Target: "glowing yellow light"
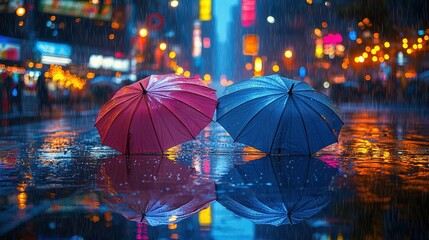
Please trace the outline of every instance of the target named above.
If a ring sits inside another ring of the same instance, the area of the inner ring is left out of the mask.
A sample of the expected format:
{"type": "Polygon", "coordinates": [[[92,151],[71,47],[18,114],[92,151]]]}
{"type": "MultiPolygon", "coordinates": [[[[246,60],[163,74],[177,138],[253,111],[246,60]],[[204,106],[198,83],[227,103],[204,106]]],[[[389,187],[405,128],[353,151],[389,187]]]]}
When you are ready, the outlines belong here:
{"type": "Polygon", "coordinates": [[[27,194],[24,192],[22,192],[18,194],[17,197],[18,208],[22,210],[26,208],[27,206],[26,207],[27,198],[27,194]]]}
{"type": "Polygon", "coordinates": [[[323,48],[321,47],[316,47],[315,51],[315,55],[318,57],[323,57],[323,48]]]}
{"type": "Polygon", "coordinates": [[[168,224],[168,229],[173,230],[177,229],[177,224],[168,224]]]}
{"type": "Polygon", "coordinates": [[[406,44],[408,43],[408,39],[407,38],[403,38],[402,41],[405,45],[406,44]]]}
{"type": "Polygon", "coordinates": [[[210,206],[205,209],[201,210],[198,215],[198,218],[200,226],[210,226],[212,223],[211,208],[210,206]]]}
{"type": "Polygon", "coordinates": [[[175,8],[179,5],[179,1],[177,0],[173,0],[170,2],[170,6],[174,8],[175,8]]]}
{"type": "Polygon", "coordinates": [[[362,39],[361,38],[357,38],[356,41],[357,44],[361,44],[362,43],[362,39]]]}
{"type": "Polygon", "coordinates": [[[113,34],[109,34],[108,38],[111,40],[113,40],[115,37],[115,35],[113,34]]]}
{"type": "Polygon", "coordinates": [[[167,44],[163,42],[161,44],[160,42],[159,48],[163,51],[167,49],[167,44]]]}
{"type": "Polygon", "coordinates": [[[408,49],[406,50],[407,54],[411,54],[412,52],[412,50],[410,49],[408,49]]]}
{"type": "Polygon", "coordinates": [[[293,55],[292,51],[291,50],[287,50],[284,52],[284,56],[287,58],[291,58],[293,55]]]}
{"type": "Polygon", "coordinates": [[[389,48],[390,47],[390,43],[389,42],[385,42],[384,44],[385,48],[389,48]]]}
{"type": "Polygon", "coordinates": [[[321,36],[322,32],[319,28],[316,28],[314,31],[315,35],[317,36],[321,36]]]}
{"type": "Polygon", "coordinates": [[[418,38],[417,41],[418,43],[422,43],[423,41],[423,39],[422,38],[418,38]]]}
{"type": "Polygon", "coordinates": [[[31,68],[35,65],[34,64],[33,62],[29,62],[28,65],[29,68],[31,68]]]}
{"type": "Polygon", "coordinates": [[[377,53],[377,50],[376,49],[372,49],[371,52],[373,55],[377,53]]]}
{"type": "Polygon", "coordinates": [[[89,79],[93,79],[95,77],[95,73],[91,72],[88,72],[86,75],[87,78],[89,79]]]}
{"type": "Polygon", "coordinates": [[[365,52],[361,55],[365,58],[368,58],[368,53],[365,52]]]}
{"type": "Polygon", "coordinates": [[[203,78],[206,82],[207,81],[211,80],[211,75],[209,74],[204,74],[203,78]]]}
{"type": "Polygon", "coordinates": [[[280,70],[278,65],[276,64],[272,66],[273,73],[274,72],[278,72],[280,70]]]}
{"type": "Polygon", "coordinates": [[[385,54],[384,57],[385,60],[387,60],[391,57],[387,54],[385,54]]]}
{"type": "Polygon", "coordinates": [[[257,73],[258,72],[262,71],[262,59],[260,57],[256,57],[254,63],[254,69],[257,73]]]}
{"type": "Polygon", "coordinates": [[[363,56],[359,56],[358,58],[359,62],[363,63],[365,59],[364,58],[363,56]]]}
{"type": "Polygon", "coordinates": [[[25,8],[23,7],[18,7],[16,10],[16,15],[20,17],[24,16],[26,12],[25,8]]]}
{"type": "Polygon", "coordinates": [[[148,31],[146,28],[140,28],[139,32],[139,36],[143,38],[147,37],[149,32],[148,31]]]}
{"type": "Polygon", "coordinates": [[[177,220],[177,216],[173,215],[168,219],[169,222],[173,222],[177,220]]]}
{"type": "Polygon", "coordinates": [[[305,1],[309,4],[312,4],[314,2],[311,0],[307,0],[305,1]]]}
{"type": "Polygon", "coordinates": [[[176,74],[180,75],[183,74],[184,70],[182,67],[178,67],[176,70],[176,74]]]}
{"type": "Polygon", "coordinates": [[[405,43],[401,46],[405,49],[408,48],[408,44],[406,43],[405,43]]]}
{"type": "Polygon", "coordinates": [[[372,59],[373,62],[377,62],[378,60],[377,56],[373,56],[372,59]]]}
{"type": "Polygon", "coordinates": [[[366,52],[370,52],[371,51],[371,47],[370,46],[366,46],[365,49],[366,52]]]}
{"type": "Polygon", "coordinates": [[[381,46],[378,45],[374,46],[374,49],[377,51],[381,50],[380,49],[380,47],[381,46]]]}
{"type": "Polygon", "coordinates": [[[357,64],[358,63],[361,61],[359,61],[359,57],[355,57],[354,60],[357,64]]]}
{"type": "Polygon", "coordinates": [[[169,57],[172,59],[174,59],[176,56],[176,52],[172,51],[169,53],[169,57]]]}
{"type": "Polygon", "coordinates": [[[417,44],[413,44],[412,48],[416,50],[417,48],[417,44]]]}
{"type": "Polygon", "coordinates": [[[186,77],[190,77],[191,74],[190,71],[186,71],[182,74],[186,77]]]}

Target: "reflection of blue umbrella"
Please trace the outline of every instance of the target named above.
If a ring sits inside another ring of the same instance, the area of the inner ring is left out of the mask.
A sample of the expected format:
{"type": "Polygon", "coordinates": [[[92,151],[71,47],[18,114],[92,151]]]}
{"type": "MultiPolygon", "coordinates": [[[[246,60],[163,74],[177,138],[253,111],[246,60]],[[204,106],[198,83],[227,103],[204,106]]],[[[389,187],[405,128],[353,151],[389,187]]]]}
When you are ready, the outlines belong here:
{"type": "Polygon", "coordinates": [[[217,121],[227,130],[234,140],[254,147],[268,153],[278,153],[294,155],[311,155],[324,147],[336,142],[343,123],[336,108],[328,97],[311,88],[307,83],[284,78],[278,75],[272,75],[254,78],[231,85],[226,88],[226,92],[219,100],[217,111],[217,121]]]}
{"type": "Polygon", "coordinates": [[[250,220],[257,224],[270,224],[276,226],[286,224],[295,224],[313,216],[327,206],[330,200],[328,188],[337,172],[335,168],[330,167],[320,160],[305,156],[281,156],[274,157],[273,156],[249,162],[243,165],[234,167],[229,173],[222,178],[221,183],[217,184],[218,202],[234,213],[250,220]]]}

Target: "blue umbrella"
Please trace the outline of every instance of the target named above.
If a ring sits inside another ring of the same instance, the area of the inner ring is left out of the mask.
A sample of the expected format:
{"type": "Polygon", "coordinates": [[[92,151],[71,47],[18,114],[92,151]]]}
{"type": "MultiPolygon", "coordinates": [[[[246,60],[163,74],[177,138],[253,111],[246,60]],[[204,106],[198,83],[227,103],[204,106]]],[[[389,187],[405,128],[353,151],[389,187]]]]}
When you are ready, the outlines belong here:
{"type": "Polygon", "coordinates": [[[285,78],[278,75],[269,75],[250,79],[226,87],[225,94],[218,99],[217,120],[236,142],[240,142],[251,146],[268,153],[294,155],[311,155],[323,148],[338,141],[339,133],[343,124],[337,109],[328,97],[314,89],[306,83],[285,78]]]}
{"type": "Polygon", "coordinates": [[[330,203],[329,186],[338,172],[336,168],[330,167],[321,160],[307,156],[272,156],[261,159],[252,161],[243,165],[236,166],[226,175],[221,180],[216,186],[217,190],[217,201],[222,205],[237,215],[248,219],[257,224],[268,224],[277,226],[287,224],[296,224],[315,215],[330,203]]]}

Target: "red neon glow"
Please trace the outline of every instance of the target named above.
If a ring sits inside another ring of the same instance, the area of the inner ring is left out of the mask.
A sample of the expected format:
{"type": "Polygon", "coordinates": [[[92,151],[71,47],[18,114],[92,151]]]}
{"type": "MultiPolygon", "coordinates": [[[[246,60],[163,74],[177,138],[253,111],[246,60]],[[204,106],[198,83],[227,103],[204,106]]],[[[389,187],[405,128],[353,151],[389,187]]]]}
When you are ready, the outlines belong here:
{"type": "Polygon", "coordinates": [[[249,27],[255,24],[256,18],[256,0],[242,0],[241,9],[241,22],[243,27],[249,27]]]}
{"type": "Polygon", "coordinates": [[[343,39],[341,35],[339,34],[329,34],[323,37],[323,43],[326,44],[337,44],[341,43],[343,39]]]}

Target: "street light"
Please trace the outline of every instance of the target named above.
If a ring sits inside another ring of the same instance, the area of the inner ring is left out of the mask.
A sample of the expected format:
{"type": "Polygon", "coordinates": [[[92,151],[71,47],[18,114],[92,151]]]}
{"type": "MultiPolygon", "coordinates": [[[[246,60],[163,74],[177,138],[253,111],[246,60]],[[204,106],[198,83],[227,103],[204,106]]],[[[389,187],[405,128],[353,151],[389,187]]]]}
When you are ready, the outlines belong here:
{"type": "Polygon", "coordinates": [[[293,54],[291,50],[287,50],[284,52],[284,56],[289,59],[290,58],[294,55],[293,54]]]}
{"type": "Polygon", "coordinates": [[[167,44],[165,42],[161,42],[159,45],[160,50],[164,51],[165,50],[167,49],[167,44]]]}
{"type": "Polygon", "coordinates": [[[26,12],[25,8],[23,7],[18,7],[16,10],[16,15],[20,17],[24,16],[26,12]]]}
{"type": "Polygon", "coordinates": [[[178,0],[171,0],[170,2],[170,6],[174,8],[176,8],[178,6],[179,2],[178,0]]]}
{"type": "Polygon", "coordinates": [[[149,33],[147,29],[147,28],[142,27],[142,28],[139,29],[139,36],[143,38],[147,37],[149,33]]]}

